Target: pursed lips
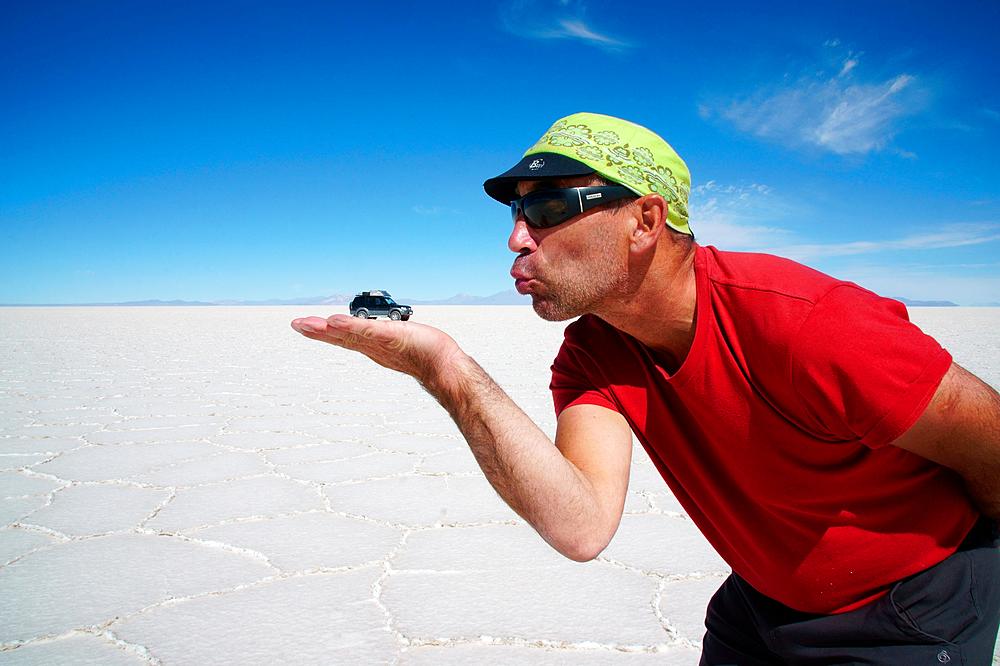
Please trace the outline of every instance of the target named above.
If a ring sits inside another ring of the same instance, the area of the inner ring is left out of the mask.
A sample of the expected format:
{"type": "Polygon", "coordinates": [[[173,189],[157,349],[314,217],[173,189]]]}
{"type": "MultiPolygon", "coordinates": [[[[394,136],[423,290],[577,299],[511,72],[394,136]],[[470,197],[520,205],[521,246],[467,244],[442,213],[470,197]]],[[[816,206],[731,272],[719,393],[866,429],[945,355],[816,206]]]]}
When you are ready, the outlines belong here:
{"type": "Polygon", "coordinates": [[[513,279],[518,280],[529,280],[534,279],[525,265],[527,263],[523,256],[515,259],[510,270],[510,274],[513,279]]]}
{"type": "Polygon", "coordinates": [[[520,293],[527,293],[528,289],[527,284],[535,278],[527,273],[522,266],[519,266],[516,260],[510,271],[511,276],[515,282],[515,289],[520,293]]]}

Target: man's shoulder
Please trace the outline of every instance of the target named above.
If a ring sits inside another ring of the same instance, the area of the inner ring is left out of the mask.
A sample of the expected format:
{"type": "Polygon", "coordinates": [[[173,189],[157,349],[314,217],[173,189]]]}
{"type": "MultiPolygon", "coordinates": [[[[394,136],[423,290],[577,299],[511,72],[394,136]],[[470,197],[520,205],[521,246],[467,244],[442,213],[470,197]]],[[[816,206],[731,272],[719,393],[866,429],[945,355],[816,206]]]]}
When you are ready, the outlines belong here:
{"type": "MultiPolygon", "coordinates": [[[[775,382],[782,383],[788,376],[794,358],[801,346],[802,335],[819,307],[823,312],[836,313],[833,319],[846,322],[869,317],[872,306],[883,299],[851,282],[840,280],[792,260],[770,254],[720,251],[706,246],[703,259],[706,306],[711,312],[710,320],[731,351],[745,366],[746,373],[763,389],[775,382]]],[[[832,337],[841,337],[828,326],[822,325],[832,337]]],[[[784,387],[772,385],[769,392],[780,392],[784,387]]]]}
{"type": "Polygon", "coordinates": [[[723,251],[711,246],[700,247],[704,257],[704,268],[708,282],[714,290],[726,293],[735,298],[745,296],[758,303],[762,300],[792,299],[814,304],[834,288],[850,284],[790,259],[765,253],[723,251]]]}

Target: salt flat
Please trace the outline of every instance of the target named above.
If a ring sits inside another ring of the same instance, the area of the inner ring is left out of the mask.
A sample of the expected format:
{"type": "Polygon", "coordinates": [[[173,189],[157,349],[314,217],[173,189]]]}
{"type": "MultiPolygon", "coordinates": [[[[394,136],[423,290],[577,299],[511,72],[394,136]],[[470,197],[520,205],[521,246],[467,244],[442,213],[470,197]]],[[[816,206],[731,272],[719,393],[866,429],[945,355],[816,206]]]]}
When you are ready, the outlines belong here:
{"type": "MultiPolygon", "coordinates": [[[[0,664],[270,664],[275,663],[412,664],[697,664],[705,603],[729,571],[691,524],[639,447],[635,451],[626,514],[612,544],[596,561],[581,565],[561,558],[496,497],[446,413],[409,378],[382,369],[362,357],[303,338],[288,326],[294,317],[344,312],[344,308],[290,307],[111,308],[0,308],[0,664]]],[[[414,320],[439,326],[453,335],[548,433],[555,432],[547,371],[561,340],[563,325],[543,322],[527,307],[421,306],[414,320]]],[[[911,317],[952,351],[954,358],[994,386],[1000,386],[1000,308],[914,308],[911,317]]]]}

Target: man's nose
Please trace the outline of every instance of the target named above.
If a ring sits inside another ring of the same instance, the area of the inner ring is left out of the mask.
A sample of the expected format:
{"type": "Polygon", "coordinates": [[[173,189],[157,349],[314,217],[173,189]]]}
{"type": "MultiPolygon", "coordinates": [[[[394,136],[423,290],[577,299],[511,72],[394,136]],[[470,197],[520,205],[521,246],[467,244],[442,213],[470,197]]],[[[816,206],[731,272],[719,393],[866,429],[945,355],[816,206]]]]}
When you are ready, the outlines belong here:
{"type": "Polygon", "coordinates": [[[514,222],[513,228],[508,240],[508,246],[511,251],[518,254],[522,254],[526,251],[531,252],[535,250],[537,245],[524,219],[523,215],[518,215],[514,222]]]}

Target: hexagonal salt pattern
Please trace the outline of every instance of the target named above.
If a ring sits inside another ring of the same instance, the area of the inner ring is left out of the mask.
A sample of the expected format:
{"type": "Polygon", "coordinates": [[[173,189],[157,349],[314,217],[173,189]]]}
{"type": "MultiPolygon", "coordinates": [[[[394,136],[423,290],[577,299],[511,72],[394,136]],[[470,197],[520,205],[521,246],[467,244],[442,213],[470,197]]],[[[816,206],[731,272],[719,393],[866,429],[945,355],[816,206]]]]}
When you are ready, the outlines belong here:
{"type": "Polygon", "coordinates": [[[708,602],[725,580],[725,576],[718,575],[709,577],[663,582],[657,603],[660,613],[667,618],[670,625],[680,636],[692,642],[699,642],[705,634],[704,616],[708,602]]]}
{"type": "Polygon", "coordinates": [[[70,486],[54,493],[51,503],[23,519],[22,524],[42,526],[65,535],[78,536],[94,535],[136,528],[164,502],[171,497],[171,491],[123,485],[100,484],[70,486]]]}
{"type": "Polygon", "coordinates": [[[296,479],[313,481],[324,484],[334,484],[353,481],[363,481],[371,477],[375,469],[380,476],[395,476],[414,471],[421,459],[405,454],[374,451],[357,457],[336,461],[320,461],[301,464],[280,466],[279,470],[290,477],[296,479]]]}
{"type": "Polygon", "coordinates": [[[652,604],[658,583],[650,577],[600,563],[576,564],[552,552],[524,525],[491,525],[461,529],[440,529],[414,533],[392,561],[393,572],[383,583],[382,600],[396,620],[395,625],[404,635],[449,636],[467,640],[483,635],[574,644],[594,642],[626,646],[666,643],[668,637],[655,617],[632,604],[632,599],[645,598],[652,604]],[[420,597],[424,602],[416,609],[405,600],[420,597]]]}
{"type": "Polygon", "coordinates": [[[179,604],[163,605],[111,625],[112,631],[126,642],[143,645],[164,664],[234,663],[243,664],[390,664],[399,648],[397,639],[387,626],[387,618],[370,591],[379,573],[375,568],[349,572],[295,577],[253,586],[223,595],[205,596],[179,604]]]}
{"type": "Polygon", "coordinates": [[[47,437],[38,438],[22,437],[0,437],[0,456],[51,456],[86,445],[84,438],[69,438],[47,437]]]}
{"type": "Polygon", "coordinates": [[[517,518],[516,514],[500,500],[488,482],[482,477],[426,476],[413,475],[346,485],[324,487],[323,492],[329,499],[334,510],[356,515],[363,515],[387,522],[397,522],[414,526],[428,526],[436,524],[466,524],[490,521],[509,521],[517,518]]]}
{"type": "Polygon", "coordinates": [[[611,543],[600,556],[643,571],[654,572],[665,577],[682,577],[707,574],[720,574],[729,572],[728,566],[705,540],[691,521],[685,518],[652,514],[624,515],[619,528],[611,543]],[[659,544],[659,548],[650,548],[650,542],[659,544]]]}
{"type": "Polygon", "coordinates": [[[463,442],[462,447],[436,453],[426,456],[419,470],[430,473],[459,474],[463,473],[472,475],[480,473],[480,468],[471,450],[463,442]]]}
{"type": "Polygon", "coordinates": [[[395,625],[406,635],[429,636],[454,636],[466,640],[485,635],[524,639],[541,639],[575,644],[593,642],[631,646],[664,644],[670,638],[653,614],[633,601],[642,598],[652,601],[657,583],[639,574],[596,564],[546,569],[514,569],[510,571],[403,573],[392,576],[384,585],[383,602],[396,619],[395,625]],[[423,599],[419,608],[406,601],[415,598],[423,599]]]}
{"type": "Polygon", "coordinates": [[[362,520],[348,518],[322,511],[312,513],[227,524],[191,532],[189,536],[198,540],[219,542],[261,553],[276,567],[289,572],[350,567],[383,560],[386,554],[400,542],[401,530],[362,520]]]}
{"type": "MultiPolygon", "coordinates": [[[[414,382],[346,351],[304,339],[287,326],[294,317],[338,311],[325,306],[254,308],[7,308],[0,310],[0,664],[380,664],[697,665],[706,603],[729,571],[689,521],[642,449],[635,445],[625,516],[613,541],[594,563],[579,564],[561,557],[496,496],[446,412],[414,382]]],[[[419,307],[417,320],[446,329],[550,435],[555,423],[548,391],[549,367],[561,341],[563,325],[544,322],[526,307],[419,307]]],[[[968,339],[970,329],[954,324],[955,308],[936,323],[961,364],[992,377],[988,354],[961,357],[961,352],[995,348],[968,339]]]]}
{"type": "Polygon", "coordinates": [[[237,480],[226,483],[208,484],[177,491],[175,498],[147,523],[150,528],[171,532],[197,528],[227,521],[298,512],[304,510],[323,509],[323,504],[318,490],[308,484],[271,476],[237,480]]]}
{"type": "Polygon", "coordinates": [[[169,464],[134,475],[130,479],[138,483],[156,486],[189,487],[204,484],[238,480],[248,477],[268,474],[272,469],[262,457],[250,452],[221,451],[210,456],[169,464]]]}
{"type": "Polygon", "coordinates": [[[373,448],[365,443],[357,442],[323,442],[315,439],[313,443],[304,445],[265,451],[265,458],[271,463],[278,466],[291,465],[307,465],[313,463],[341,461],[367,455],[373,452],[373,448]]]}
{"type": "Polygon", "coordinates": [[[33,476],[27,473],[9,471],[0,473],[0,499],[9,499],[24,498],[34,496],[45,496],[52,491],[60,488],[63,484],[50,478],[42,476],[33,476]]]}
{"type": "MultiPolygon", "coordinates": [[[[457,450],[467,450],[467,446],[464,440],[456,437],[448,437],[444,436],[393,432],[372,440],[372,445],[382,450],[425,455],[457,450]]],[[[443,414],[438,413],[438,418],[442,418],[443,414]]]]}
{"type": "Polygon", "coordinates": [[[28,529],[12,528],[0,529],[0,566],[4,565],[28,554],[39,548],[63,541],[63,540],[48,534],[28,529]]]}
{"type": "Polygon", "coordinates": [[[0,526],[15,524],[16,522],[29,516],[35,511],[45,506],[48,502],[47,498],[43,496],[31,496],[27,497],[4,498],[0,500],[0,526]]]}
{"type": "Polygon", "coordinates": [[[163,441],[161,442],[125,443],[86,446],[69,451],[32,467],[37,472],[68,480],[79,481],[100,481],[121,480],[149,473],[162,468],[188,461],[206,458],[218,453],[218,449],[207,443],[163,441]]]}
{"type": "Polygon", "coordinates": [[[9,652],[0,652],[0,663],[4,666],[36,666],[48,664],[57,664],[61,666],[136,666],[149,663],[144,650],[122,645],[103,633],[93,633],[74,632],[68,635],[29,644],[9,652]]]}
{"type": "Polygon", "coordinates": [[[0,597],[6,601],[0,607],[0,620],[4,643],[27,641],[34,637],[59,635],[72,630],[98,626],[151,605],[182,597],[223,590],[276,575],[277,571],[265,563],[218,548],[209,548],[167,537],[127,534],[70,541],[34,552],[0,569],[0,597]]]}
{"type": "Polygon", "coordinates": [[[680,646],[670,646],[653,649],[629,651],[597,645],[575,646],[535,644],[527,646],[480,642],[475,644],[439,645],[418,646],[403,652],[399,662],[400,666],[465,666],[471,664],[514,664],[526,666],[600,666],[611,665],[634,666],[690,666],[698,663],[699,651],[695,648],[680,646]]]}

